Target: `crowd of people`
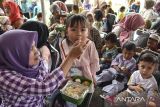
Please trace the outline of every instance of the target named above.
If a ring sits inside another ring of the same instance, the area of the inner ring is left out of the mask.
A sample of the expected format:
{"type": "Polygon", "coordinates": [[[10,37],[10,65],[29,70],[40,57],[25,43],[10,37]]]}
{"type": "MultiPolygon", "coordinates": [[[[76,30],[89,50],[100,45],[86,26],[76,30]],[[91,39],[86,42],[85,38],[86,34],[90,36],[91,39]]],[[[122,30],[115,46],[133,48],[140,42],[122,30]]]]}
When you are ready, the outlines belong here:
{"type": "Polygon", "coordinates": [[[160,107],[160,64],[160,15],[160,3],[153,0],[146,0],[144,8],[141,12],[140,9],[140,1],[136,0],[129,3],[129,7],[121,6],[117,13],[112,9],[112,5],[104,0],[94,0],[93,5],[87,0],[82,1],[78,0],[75,0],[71,11],[67,7],[64,0],[51,1],[50,6],[51,16],[47,19],[51,22],[47,25],[42,22],[42,13],[37,13],[37,20],[26,19],[21,11],[19,6],[14,2],[5,0],[2,2],[3,6],[0,13],[0,94],[0,107],[60,107],[89,107],[95,91],[96,91],[96,87],[100,87],[102,94],[99,95],[105,102],[114,107],[160,107]],[[92,81],[88,93],[83,102],[79,105],[66,101],[60,97],[60,93],[56,94],[66,83],[70,79],[75,76],[82,76],[92,81]],[[46,103],[51,95],[50,104],[46,103]],[[136,98],[142,99],[137,101],[136,98]],[[131,99],[124,99],[125,98],[133,98],[131,99]]]}

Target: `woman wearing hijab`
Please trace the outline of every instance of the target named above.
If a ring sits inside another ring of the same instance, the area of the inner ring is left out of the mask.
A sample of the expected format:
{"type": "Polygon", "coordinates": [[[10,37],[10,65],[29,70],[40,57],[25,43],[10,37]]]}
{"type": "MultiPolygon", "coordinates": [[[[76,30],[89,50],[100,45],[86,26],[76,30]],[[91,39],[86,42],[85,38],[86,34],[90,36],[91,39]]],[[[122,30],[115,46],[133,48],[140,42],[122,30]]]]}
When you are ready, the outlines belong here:
{"type": "Polygon", "coordinates": [[[118,34],[116,30],[118,29],[115,28],[111,31],[114,32],[117,34],[118,38],[119,36],[121,46],[129,40],[131,40],[133,31],[137,30],[139,28],[144,26],[145,24],[145,22],[143,18],[140,14],[134,13],[133,14],[127,15],[121,23],[117,25],[119,26],[116,26],[120,28],[119,29],[118,34]]]}
{"type": "Polygon", "coordinates": [[[47,64],[45,60],[40,58],[38,48],[37,50],[36,45],[38,40],[38,36],[37,32],[33,31],[16,30],[12,30],[6,32],[0,36],[0,85],[0,98],[2,98],[2,103],[1,107],[44,107],[43,103],[44,97],[54,92],[62,83],[65,79],[65,77],[68,72],[68,71],[72,65],[73,61],[82,54],[84,47],[85,49],[85,45],[86,44],[81,41],[80,41],[76,44],[74,46],[67,57],[65,61],[56,69],[52,72],[48,74],[47,66],[44,65],[47,64]]]}
{"type": "Polygon", "coordinates": [[[9,18],[11,22],[11,25],[16,29],[20,27],[23,23],[23,20],[20,13],[20,10],[17,4],[11,1],[6,1],[8,2],[3,2],[3,5],[5,9],[5,12],[9,18]]]}
{"type": "Polygon", "coordinates": [[[53,47],[52,46],[48,41],[48,39],[49,33],[48,28],[45,24],[35,21],[29,21],[25,23],[19,28],[21,29],[31,31],[37,31],[38,33],[38,39],[37,48],[40,49],[41,54],[43,58],[44,58],[48,61],[50,66],[49,65],[49,69],[51,69],[51,71],[56,68],[57,65],[59,60],[59,52],[53,47]],[[49,53],[47,53],[48,51],[46,53],[46,48],[50,49],[49,50],[49,53]],[[47,55],[45,54],[49,55],[49,58],[45,56],[47,55]]]}

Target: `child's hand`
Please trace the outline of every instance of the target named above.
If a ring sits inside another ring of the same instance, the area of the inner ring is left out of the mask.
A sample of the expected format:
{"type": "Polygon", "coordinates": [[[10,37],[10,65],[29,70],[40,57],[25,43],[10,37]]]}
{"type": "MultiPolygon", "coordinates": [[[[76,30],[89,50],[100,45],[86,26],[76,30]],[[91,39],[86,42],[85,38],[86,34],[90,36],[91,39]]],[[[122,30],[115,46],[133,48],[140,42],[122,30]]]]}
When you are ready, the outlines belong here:
{"type": "Polygon", "coordinates": [[[137,46],[136,51],[137,53],[141,53],[143,49],[144,48],[138,47],[137,46]]]}
{"type": "Polygon", "coordinates": [[[106,48],[108,46],[104,45],[101,50],[102,53],[106,48]]]}
{"type": "Polygon", "coordinates": [[[120,68],[123,73],[127,74],[128,73],[128,69],[126,67],[122,67],[120,68]]]}
{"type": "Polygon", "coordinates": [[[70,50],[69,55],[70,57],[75,58],[79,57],[83,52],[85,50],[86,46],[86,42],[82,41],[77,41],[77,42],[73,44],[73,48],[70,50]]]}
{"type": "Polygon", "coordinates": [[[140,93],[144,91],[140,84],[136,85],[138,86],[134,86],[134,90],[138,93],[140,93]]]}
{"type": "Polygon", "coordinates": [[[113,69],[116,69],[117,72],[121,72],[121,70],[119,66],[115,65],[111,67],[115,68],[113,69]]]}

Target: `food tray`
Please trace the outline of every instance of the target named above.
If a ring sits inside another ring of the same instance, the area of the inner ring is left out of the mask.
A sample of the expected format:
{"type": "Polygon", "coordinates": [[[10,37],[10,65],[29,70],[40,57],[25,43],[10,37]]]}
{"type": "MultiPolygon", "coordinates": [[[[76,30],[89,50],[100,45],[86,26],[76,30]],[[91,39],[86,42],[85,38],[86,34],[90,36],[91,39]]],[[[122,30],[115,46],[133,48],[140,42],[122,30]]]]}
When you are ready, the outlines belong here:
{"type": "Polygon", "coordinates": [[[72,80],[69,80],[65,86],[60,90],[62,97],[65,101],[68,101],[77,105],[80,105],[83,101],[89,91],[90,87],[92,81],[84,78],[85,77],[74,76],[76,77],[72,77],[72,80]],[[74,80],[79,79],[81,80],[81,82],[77,82],[74,80]],[[85,85],[87,84],[81,84],[86,81],[87,81],[89,84],[85,85]]]}

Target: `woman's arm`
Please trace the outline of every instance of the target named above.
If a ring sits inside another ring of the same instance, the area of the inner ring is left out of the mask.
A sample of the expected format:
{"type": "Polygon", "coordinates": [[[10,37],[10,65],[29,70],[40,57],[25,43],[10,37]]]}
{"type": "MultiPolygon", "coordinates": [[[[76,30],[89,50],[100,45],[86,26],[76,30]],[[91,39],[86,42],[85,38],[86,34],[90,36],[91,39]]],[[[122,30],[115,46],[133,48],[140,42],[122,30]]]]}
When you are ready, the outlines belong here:
{"type": "Polygon", "coordinates": [[[45,96],[52,93],[57,89],[59,88],[59,87],[65,79],[64,76],[63,71],[59,68],[57,68],[51,73],[46,74],[44,78],[40,79],[36,79],[27,77],[15,72],[16,71],[9,71],[5,70],[0,72],[0,77],[3,77],[0,80],[0,88],[1,90],[6,92],[15,94],[19,95],[32,96],[45,96]]]}
{"type": "Polygon", "coordinates": [[[85,47],[85,43],[81,42],[78,42],[80,43],[74,45],[74,47],[73,47],[65,61],[61,64],[60,68],[55,69],[55,70],[50,73],[46,74],[42,79],[36,79],[27,77],[15,72],[16,71],[0,71],[0,89],[3,91],[19,95],[23,95],[28,96],[26,95],[33,96],[45,96],[52,93],[57,89],[59,88],[59,87],[65,79],[65,76],[69,70],[73,63],[74,59],[81,55],[85,47]]]}

